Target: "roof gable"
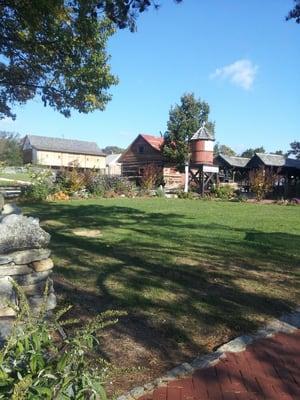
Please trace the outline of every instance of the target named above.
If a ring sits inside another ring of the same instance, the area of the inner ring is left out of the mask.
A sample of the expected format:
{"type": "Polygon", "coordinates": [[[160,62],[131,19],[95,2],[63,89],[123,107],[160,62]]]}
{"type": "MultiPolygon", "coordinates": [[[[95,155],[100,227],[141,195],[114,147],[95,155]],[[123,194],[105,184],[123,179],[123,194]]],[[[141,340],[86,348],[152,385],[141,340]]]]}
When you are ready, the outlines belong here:
{"type": "Polygon", "coordinates": [[[139,135],[155,149],[159,151],[161,151],[161,147],[164,141],[165,140],[161,137],[158,137],[150,135],[144,134],[139,135]]]}
{"type": "Polygon", "coordinates": [[[25,139],[29,141],[30,145],[37,150],[45,151],[62,152],[76,154],[94,155],[101,156],[105,155],[95,142],[84,141],[80,140],[68,139],[41,136],[33,135],[27,135],[25,139]]]}
{"type": "Polygon", "coordinates": [[[106,156],[106,165],[109,165],[118,163],[120,156],[121,158],[122,153],[118,153],[120,154],[111,154],[106,156]]]}
{"type": "Polygon", "coordinates": [[[217,158],[219,157],[232,167],[234,167],[245,168],[247,164],[250,160],[250,158],[234,156],[230,156],[220,153],[217,157],[217,158]]]}
{"type": "Polygon", "coordinates": [[[193,135],[190,140],[211,140],[215,141],[214,134],[206,127],[205,122],[193,135]]]}

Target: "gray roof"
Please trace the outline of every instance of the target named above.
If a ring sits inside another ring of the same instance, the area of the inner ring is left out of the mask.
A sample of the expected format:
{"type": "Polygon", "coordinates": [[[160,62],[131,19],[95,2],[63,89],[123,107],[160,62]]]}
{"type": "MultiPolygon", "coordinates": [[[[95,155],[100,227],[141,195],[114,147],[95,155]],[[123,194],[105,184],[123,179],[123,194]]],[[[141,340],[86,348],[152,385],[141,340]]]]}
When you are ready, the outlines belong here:
{"type": "Polygon", "coordinates": [[[218,156],[220,157],[233,167],[238,167],[242,168],[247,166],[245,165],[249,162],[250,158],[233,156],[230,156],[223,154],[220,153],[218,156]]]}
{"type": "Polygon", "coordinates": [[[279,166],[277,167],[285,166],[286,162],[286,158],[282,155],[278,155],[266,153],[256,153],[256,156],[260,158],[260,159],[265,165],[270,166],[279,166]]]}
{"type": "Polygon", "coordinates": [[[38,150],[63,152],[68,153],[102,156],[105,155],[95,142],[84,141],[80,140],[68,139],[49,137],[33,135],[26,135],[32,147],[38,150]]]}
{"type": "Polygon", "coordinates": [[[272,154],[264,153],[256,153],[254,157],[256,156],[257,157],[262,161],[264,165],[272,167],[284,167],[289,168],[300,169],[300,160],[295,159],[291,158],[286,158],[285,156],[281,155],[272,154]]]}
{"type": "Polygon", "coordinates": [[[200,139],[209,140],[215,140],[214,135],[205,125],[205,123],[195,132],[190,140],[196,140],[200,139]]]}
{"type": "Polygon", "coordinates": [[[288,158],[287,157],[285,166],[290,167],[288,168],[292,168],[299,169],[300,171],[300,159],[296,159],[288,158]]]}
{"type": "Polygon", "coordinates": [[[106,156],[106,165],[109,165],[113,164],[118,163],[118,161],[119,159],[122,154],[123,153],[118,153],[120,154],[111,154],[106,156]]]}

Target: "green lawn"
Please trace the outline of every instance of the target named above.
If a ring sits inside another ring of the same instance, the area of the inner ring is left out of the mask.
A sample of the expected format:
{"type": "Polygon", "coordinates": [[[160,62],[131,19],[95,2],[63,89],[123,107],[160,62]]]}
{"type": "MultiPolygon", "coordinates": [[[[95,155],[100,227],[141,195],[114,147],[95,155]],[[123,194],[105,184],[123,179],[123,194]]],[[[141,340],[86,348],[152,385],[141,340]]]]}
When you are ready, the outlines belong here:
{"type": "Polygon", "coordinates": [[[4,178],[8,179],[12,181],[24,181],[28,182],[31,181],[30,175],[29,174],[24,172],[16,173],[9,173],[11,174],[0,172],[0,178],[4,178]]]}
{"type": "MultiPolygon", "coordinates": [[[[99,200],[65,202],[28,206],[24,207],[28,214],[39,216],[44,227],[52,236],[51,246],[56,267],[55,271],[56,289],[61,299],[75,305],[75,309],[83,318],[106,308],[126,309],[130,315],[103,338],[103,355],[116,364],[124,364],[129,367],[141,365],[152,370],[134,375],[134,382],[146,380],[180,362],[201,353],[211,351],[214,347],[243,332],[250,332],[270,318],[277,316],[299,304],[300,228],[300,207],[191,200],[167,199],[105,199],[99,200]],[[77,236],[73,233],[80,228],[99,230],[94,237],[77,236]]],[[[126,387],[125,383],[119,382],[120,387],[126,387]]],[[[129,379],[126,386],[133,386],[129,379]]]]}

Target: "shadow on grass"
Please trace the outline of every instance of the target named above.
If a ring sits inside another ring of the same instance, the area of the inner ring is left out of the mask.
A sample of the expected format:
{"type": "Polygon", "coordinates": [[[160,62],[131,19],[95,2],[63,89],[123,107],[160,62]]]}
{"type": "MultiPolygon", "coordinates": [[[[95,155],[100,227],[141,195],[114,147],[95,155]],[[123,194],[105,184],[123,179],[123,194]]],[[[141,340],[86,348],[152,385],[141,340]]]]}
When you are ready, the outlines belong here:
{"type": "Polygon", "coordinates": [[[141,209],[112,205],[88,205],[48,204],[34,207],[34,214],[45,220],[57,220],[65,225],[47,228],[52,237],[51,244],[57,266],[55,270],[56,289],[66,301],[73,303],[85,314],[92,315],[108,308],[125,309],[130,315],[113,328],[117,332],[130,336],[134,341],[168,359],[171,364],[176,363],[184,352],[182,343],[188,344],[189,351],[195,354],[209,350],[210,336],[219,344],[224,337],[254,330],[262,319],[278,315],[294,306],[299,292],[299,262],[300,236],[282,232],[269,233],[216,223],[209,223],[179,213],[146,212],[141,209]],[[79,227],[102,230],[103,238],[75,237],[71,230],[79,227]]]}

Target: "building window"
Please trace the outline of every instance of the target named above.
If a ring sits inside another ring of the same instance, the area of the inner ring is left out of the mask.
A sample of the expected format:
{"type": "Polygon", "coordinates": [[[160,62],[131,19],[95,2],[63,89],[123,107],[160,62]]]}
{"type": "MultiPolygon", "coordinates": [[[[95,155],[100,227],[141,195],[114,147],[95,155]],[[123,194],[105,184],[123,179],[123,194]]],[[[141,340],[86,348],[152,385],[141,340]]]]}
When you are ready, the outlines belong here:
{"type": "Polygon", "coordinates": [[[143,145],[139,145],[138,148],[138,152],[139,154],[143,154],[144,152],[144,146],[143,145]]]}

